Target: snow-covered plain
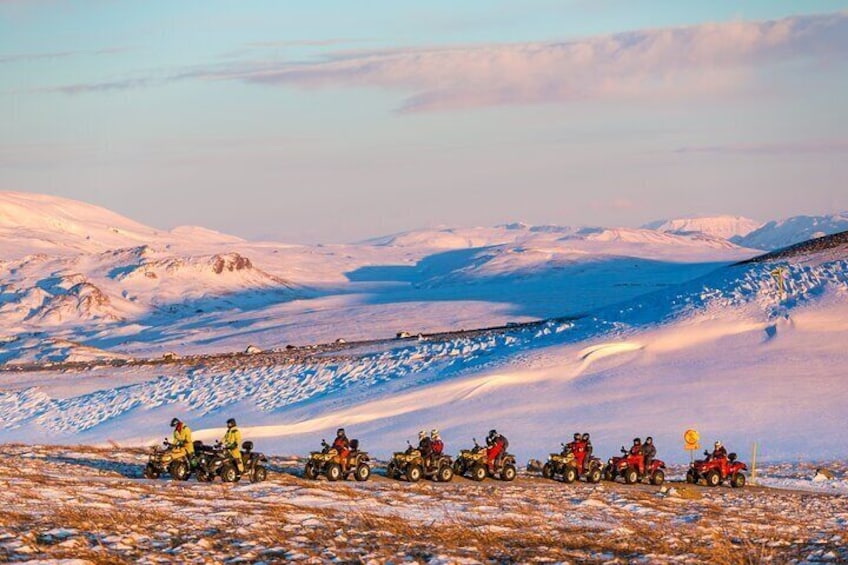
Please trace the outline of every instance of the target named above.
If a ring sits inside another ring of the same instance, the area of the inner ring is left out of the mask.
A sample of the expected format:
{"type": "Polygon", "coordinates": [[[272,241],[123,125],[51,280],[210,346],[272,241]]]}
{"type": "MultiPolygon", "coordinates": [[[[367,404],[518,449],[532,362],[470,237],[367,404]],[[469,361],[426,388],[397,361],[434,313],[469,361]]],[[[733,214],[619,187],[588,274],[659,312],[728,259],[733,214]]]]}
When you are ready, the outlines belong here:
{"type": "MultiPolygon", "coordinates": [[[[719,438],[746,457],[757,441],[764,460],[840,457],[848,448],[843,407],[848,391],[843,371],[848,354],[841,344],[848,333],[848,255],[844,246],[774,262],[728,265],[757,254],[713,236],[627,229],[572,229],[514,224],[497,228],[414,232],[347,246],[303,247],[222,239],[208,244],[206,231],[176,230],[137,246],[13,258],[17,247],[7,254],[2,305],[5,361],[64,361],[111,357],[243,350],[250,342],[264,348],[348,338],[389,338],[400,329],[412,332],[481,327],[560,315],[575,316],[529,326],[419,340],[388,340],[275,363],[262,356],[195,363],[0,373],[0,440],[34,442],[147,444],[168,431],[162,424],[179,414],[192,424],[201,440],[216,438],[226,417],[237,416],[244,431],[268,452],[304,453],[339,425],[347,426],[371,450],[384,457],[422,428],[440,427],[454,451],[494,426],[508,435],[519,458],[540,457],[576,430],[592,432],[597,451],[607,455],[634,436],[654,435],[666,460],[684,461],[680,435],[688,426],[700,429],[707,444],[719,438]],[[777,265],[784,269],[786,295],[781,295],[771,272],[777,265]]],[[[121,234],[106,228],[94,232],[92,247],[121,234]]]]}

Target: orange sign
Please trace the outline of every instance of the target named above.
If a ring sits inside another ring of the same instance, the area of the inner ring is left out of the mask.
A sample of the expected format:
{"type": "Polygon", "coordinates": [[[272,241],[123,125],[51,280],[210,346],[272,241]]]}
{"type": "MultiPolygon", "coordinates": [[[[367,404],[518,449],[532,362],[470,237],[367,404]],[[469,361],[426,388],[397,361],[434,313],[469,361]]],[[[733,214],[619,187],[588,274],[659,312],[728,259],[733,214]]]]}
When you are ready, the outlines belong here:
{"type": "Polygon", "coordinates": [[[684,449],[689,450],[696,450],[700,448],[698,442],[700,438],[699,434],[696,430],[692,429],[688,429],[684,434],[683,438],[685,443],[684,449]]]}

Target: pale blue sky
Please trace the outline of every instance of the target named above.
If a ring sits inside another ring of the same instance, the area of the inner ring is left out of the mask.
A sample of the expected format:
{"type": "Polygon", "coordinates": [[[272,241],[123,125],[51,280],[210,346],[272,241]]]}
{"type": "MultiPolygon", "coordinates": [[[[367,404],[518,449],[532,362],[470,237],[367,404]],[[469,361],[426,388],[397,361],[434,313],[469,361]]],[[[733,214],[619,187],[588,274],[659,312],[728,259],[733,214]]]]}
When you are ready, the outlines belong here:
{"type": "Polygon", "coordinates": [[[99,204],[157,227],[198,224],[247,237],[304,242],[337,242],[434,225],[488,225],[520,219],[532,223],[635,225],[663,217],[731,213],[763,219],[848,209],[848,56],[848,1],[703,2],[607,0],[489,2],[80,2],[4,0],[0,2],[0,189],[50,193],[99,204]]]}

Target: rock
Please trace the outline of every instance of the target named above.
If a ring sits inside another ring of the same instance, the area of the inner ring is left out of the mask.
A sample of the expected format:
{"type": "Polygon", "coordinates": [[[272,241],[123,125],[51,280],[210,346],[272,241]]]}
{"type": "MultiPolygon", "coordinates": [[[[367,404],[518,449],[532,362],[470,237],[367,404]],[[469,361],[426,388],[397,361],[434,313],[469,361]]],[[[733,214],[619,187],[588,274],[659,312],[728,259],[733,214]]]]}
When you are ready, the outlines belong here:
{"type": "Polygon", "coordinates": [[[536,459],[531,459],[527,465],[527,471],[533,473],[541,473],[543,468],[543,463],[536,459]]]}
{"type": "Polygon", "coordinates": [[[249,355],[250,355],[262,353],[262,350],[258,347],[254,345],[250,345],[246,348],[245,353],[249,355]]]}
{"type": "Polygon", "coordinates": [[[175,361],[179,359],[179,355],[173,352],[165,352],[167,353],[163,354],[162,359],[166,361],[175,361]]]}
{"type": "Polygon", "coordinates": [[[816,470],[816,474],[812,480],[816,482],[821,482],[833,480],[835,476],[833,472],[825,468],[819,468],[816,470]]]}

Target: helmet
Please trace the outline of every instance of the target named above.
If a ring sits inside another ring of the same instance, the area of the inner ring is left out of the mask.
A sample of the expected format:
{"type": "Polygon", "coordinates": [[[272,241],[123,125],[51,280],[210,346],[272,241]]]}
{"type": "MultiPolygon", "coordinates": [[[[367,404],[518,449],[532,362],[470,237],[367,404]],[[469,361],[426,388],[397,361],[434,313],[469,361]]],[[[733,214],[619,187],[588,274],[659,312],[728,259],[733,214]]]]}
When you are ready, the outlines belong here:
{"type": "Polygon", "coordinates": [[[418,434],[418,436],[419,440],[423,440],[426,436],[427,438],[427,432],[424,430],[420,430],[418,434]]]}
{"type": "Polygon", "coordinates": [[[585,441],[589,441],[590,437],[590,434],[588,433],[584,433],[582,436],[582,440],[585,441]]]}
{"type": "Polygon", "coordinates": [[[716,441],[714,445],[716,449],[722,447],[722,445],[721,441],[716,441]]]}
{"type": "Polygon", "coordinates": [[[489,432],[489,437],[495,437],[497,434],[497,430],[493,429],[492,428],[489,432]]]}
{"type": "Polygon", "coordinates": [[[229,418],[226,423],[228,428],[231,428],[236,426],[236,420],[233,418],[229,418]]]}
{"type": "Polygon", "coordinates": [[[345,435],[345,431],[344,428],[339,428],[337,431],[337,437],[340,437],[345,435]]]}
{"type": "Polygon", "coordinates": [[[645,441],[645,443],[653,443],[653,438],[650,436],[648,436],[645,441]]]}
{"type": "Polygon", "coordinates": [[[581,439],[581,434],[579,433],[575,433],[573,437],[575,441],[580,441],[581,439]]]}
{"type": "Polygon", "coordinates": [[[170,427],[176,427],[177,425],[181,423],[181,421],[177,418],[173,418],[170,423],[170,427]]]}
{"type": "Polygon", "coordinates": [[[430,433],[432,439],[437,439],[440,437],[440,433],[438,429],[432,429],[430,433]]]}
{"type": "Polygon", "coordinates": [[[638,438],[634,438],[633,443],[636,444],[641,444],[641,439],[637,437],[638,438]]]}

